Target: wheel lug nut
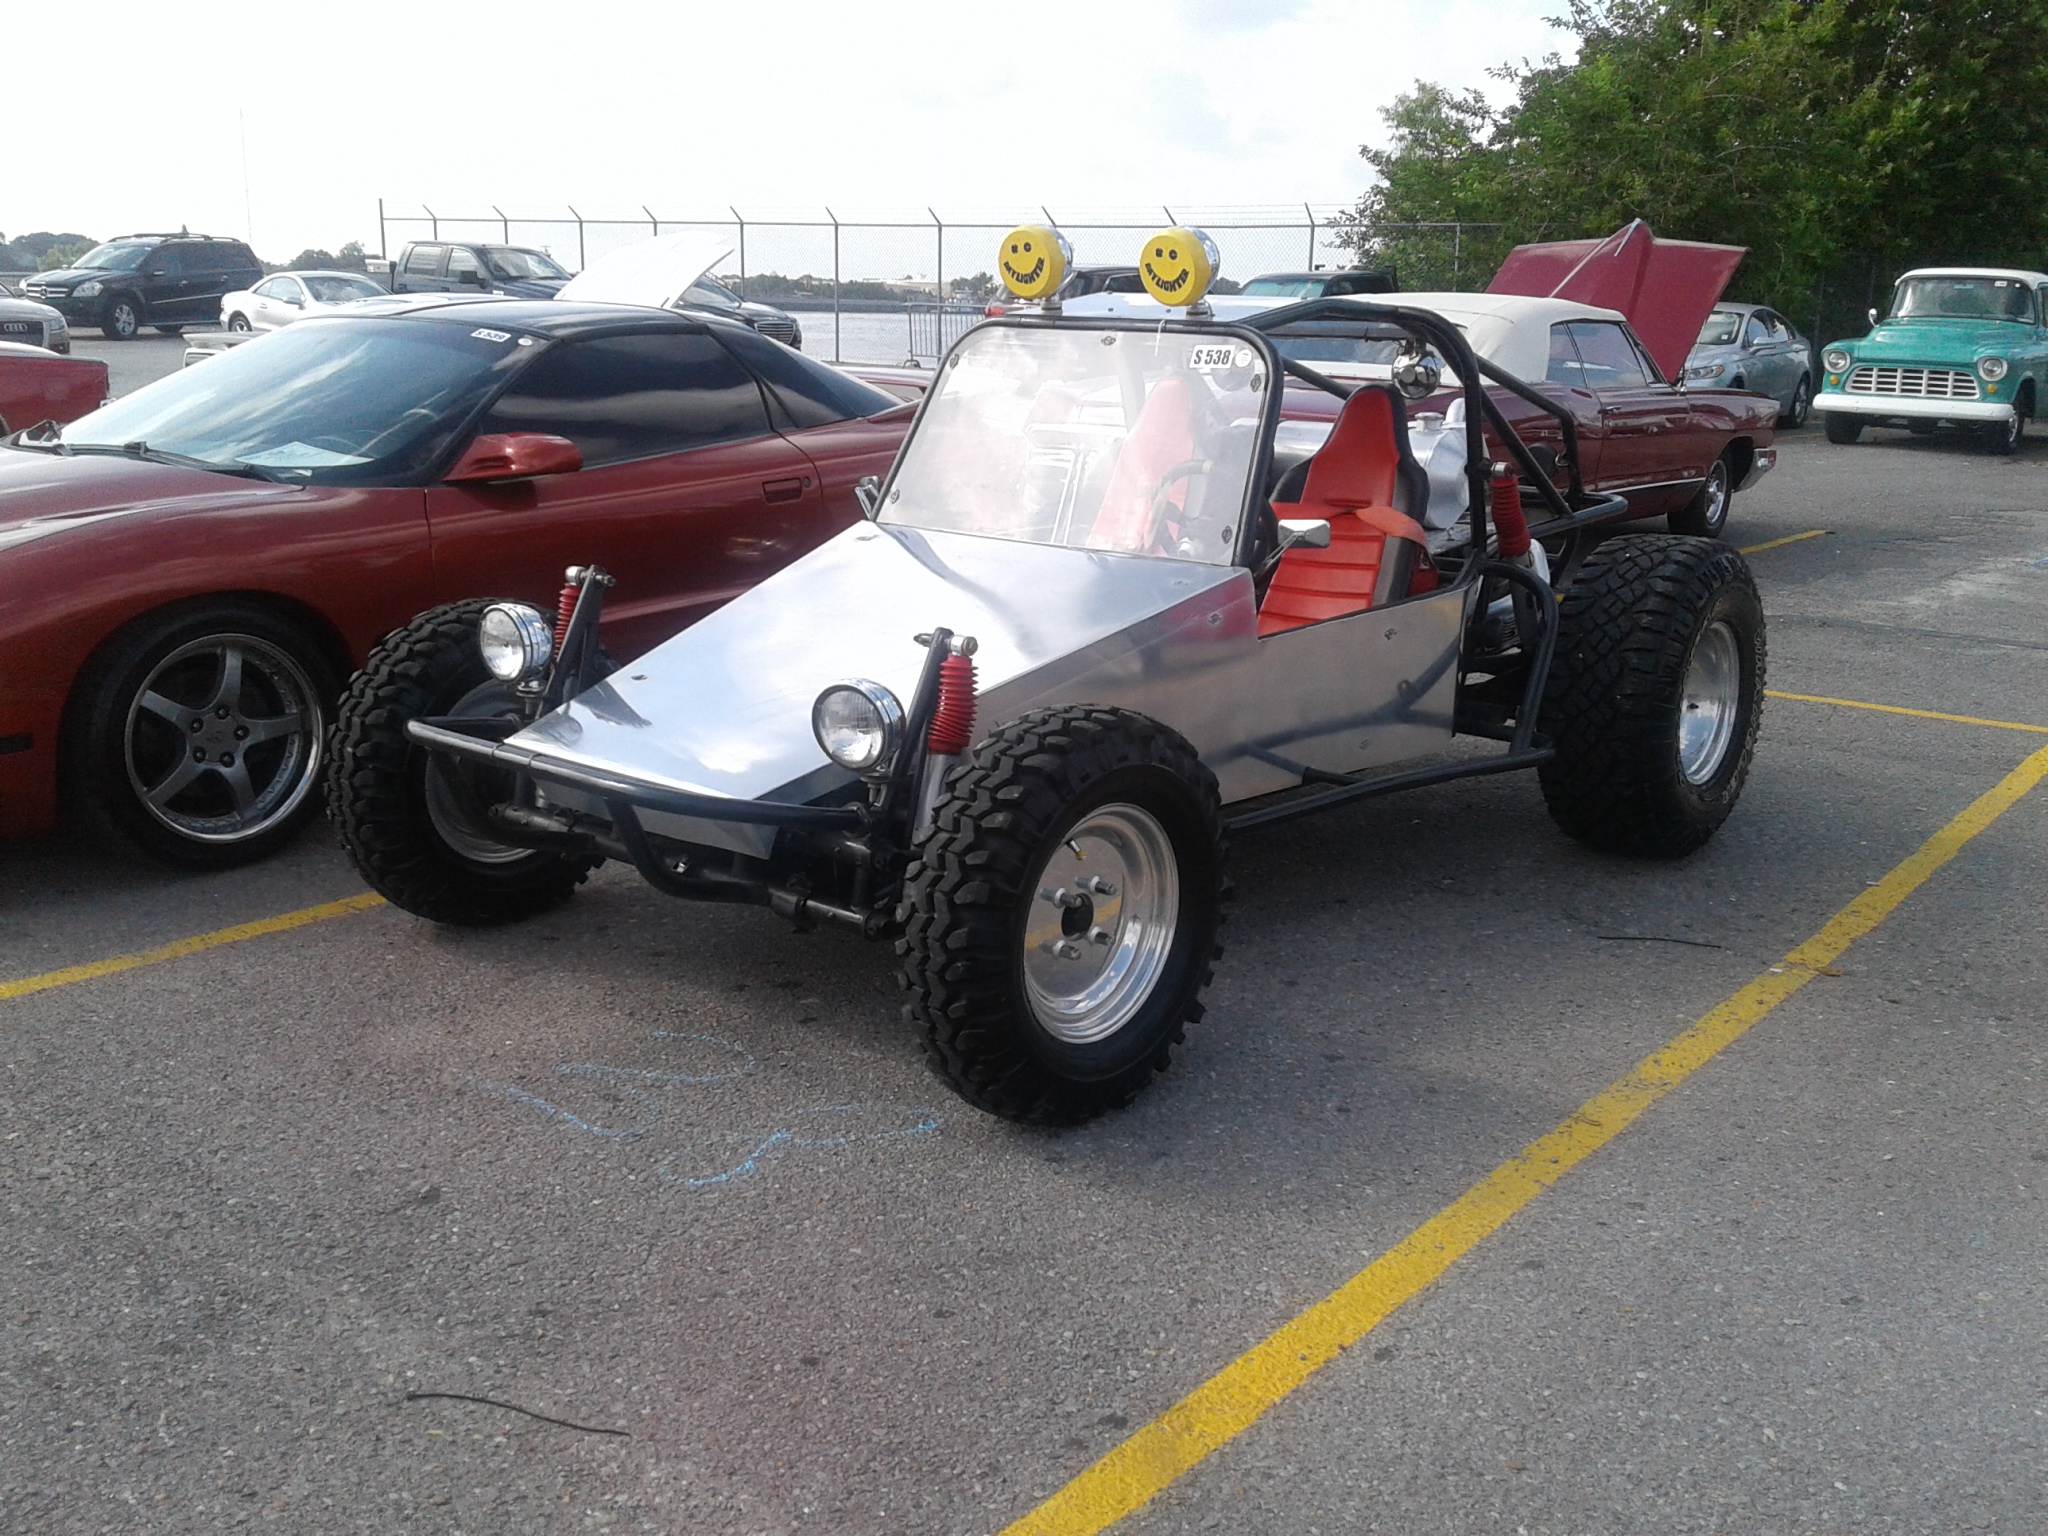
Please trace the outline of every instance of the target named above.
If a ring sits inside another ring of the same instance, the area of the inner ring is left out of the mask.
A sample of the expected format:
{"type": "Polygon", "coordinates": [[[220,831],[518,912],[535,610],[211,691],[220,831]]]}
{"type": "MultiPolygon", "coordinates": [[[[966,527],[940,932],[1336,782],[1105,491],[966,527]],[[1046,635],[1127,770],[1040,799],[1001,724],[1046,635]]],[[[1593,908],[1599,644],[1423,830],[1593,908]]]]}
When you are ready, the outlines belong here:
{"type": "Polygon", "coordinates": [[[1079,946],[1069,940],[1063,940],[1054,945],[1054,952],[1057,957],[1068,960],[1078,959],[1081,953],[1079,946]]]}
{"type": "Polygon", "coordinates": [[[225,720],[229,717],[230,713],[229,709],[224,705],[217,708],[216,713],[217,718],[225,720]]]}
{"type": "Polygon", "coordinates": [[[1088,936],[1092,942],[1099,946],[1106,946],[1111,943],[1112,935],[1106,930],[1100,927],[1093,928],[1088,936]]]}
{"type": "Polygon", "coordinates": [[[204,762],[206,759],[204,749],[195,749],[193,753],[193,758],[195,762],[204,762]]]}
{"type": "Polygon", "coordinates": [[[230,752],[223,752],[220,757],[221,766],[232,767],[234,763],[234,755],[230,752]]]}
{"type": "Polygon", "coordinates": [[[244,726],[237,726],[234,732],[236,740],[245,740],[249,734],[248,728],[244,726]]]}
{"type": "Polygon", "coordinates": [[[195,718],[190,725],[190,730],[195,734],[202,730],[203,726],[203,719],[195,718]]]}

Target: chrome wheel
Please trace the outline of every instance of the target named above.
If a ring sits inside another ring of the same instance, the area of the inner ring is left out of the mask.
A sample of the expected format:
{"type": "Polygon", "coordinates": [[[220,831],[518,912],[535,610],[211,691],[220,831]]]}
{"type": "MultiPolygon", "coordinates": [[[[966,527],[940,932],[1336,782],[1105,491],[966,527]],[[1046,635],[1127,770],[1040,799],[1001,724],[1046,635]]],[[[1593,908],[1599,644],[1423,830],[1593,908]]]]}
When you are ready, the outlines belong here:
{"type": "Polygon", "coordinates": [[[1149,812],[1130,804],[1109,804],[1089,812],[1065,835],[1036,877],[1025,920],[1024,980],[1035,1020],[1062,1043],[1089,1045],[1113,1035],[1138,1013],[1158,983],[1172,948],[1179,911],[1179,870],[1167,832],[1149,812]]]}
{"type": "Polygon", "coordinates": [[[1681,702],[1678,742],[1680,767],[1687,781],[1697,786],[1711,782],[1722,767],[1740,712],[1742,681],[1738,642],[1729,624],[1717,620],[1701,633],[1689,658],[1681,702]]]}
{"type": "Polygon", "coordinates": [[[1710,469],[1701,493],[1701,509],[1702,519],[1709,535],[1718,535],[1725,523],[1730,501],[1730,476],[1726,459],[1717,459],[1710,469]]]}
{"type": "Polygon", "coordinates": [[[283,648],[250,634],[209,635],[173,649],[150,670],[128,707],[122,743],[129,782],[147,815],[182,837],[213,844],[235,843],[259,836],[293,816],[317,780],[324,720],[322,701],[305,668],[283,648]]]}

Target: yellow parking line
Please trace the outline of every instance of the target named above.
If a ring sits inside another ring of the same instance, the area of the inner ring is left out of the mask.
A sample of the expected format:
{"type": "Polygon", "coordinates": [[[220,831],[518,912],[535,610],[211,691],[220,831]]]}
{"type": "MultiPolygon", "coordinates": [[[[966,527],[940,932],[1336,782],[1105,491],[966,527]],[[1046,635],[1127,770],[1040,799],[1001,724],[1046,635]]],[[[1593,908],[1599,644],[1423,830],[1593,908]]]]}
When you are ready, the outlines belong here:
{"type": "Polygon", "coordinates": [[[1749,546],[1741,547],[1738,552],[1745,554],[1758,553],[1813,538],[1830,535],[1833,530],[1815,529],[1749,546]]]}
{"type": "Polygon", "coordinates": [[[1005,1530],[1002,1536],[1091,1536],[1140,1508],[1205,1458],[1244,1431],[1307,1379],[1448,1270],[1457,1259],[1508,1221],[1570,1168],[1612,1140],[1651,1105],[1737,1039],[1877,926],[1913,892],[2048,774],[2048,748],[2042,748],[1962,812],[1892,871],[1834,915],[1819,931],[1551,1131],[1523,1149],[1335,1291],[1248,1350],[1005,1530]]]}
{"type": "Polygon", "coordinates": [[[2048,726],[1916,709],[1869,702],[1821,696],[1814,696],[1766,689],[1766,696],[1773,699],[1831,705],[1913,717],[2000,728],[2048,735],[2048,726]]]}
{"type": "Polygon", "coordinates": [[[366,893],[188,937],[151,949],[113,957],[0,984],[0,1000],[11,999],[198,953],[206,950],[355,913],[383,904],[383,897],[366,893]]]}

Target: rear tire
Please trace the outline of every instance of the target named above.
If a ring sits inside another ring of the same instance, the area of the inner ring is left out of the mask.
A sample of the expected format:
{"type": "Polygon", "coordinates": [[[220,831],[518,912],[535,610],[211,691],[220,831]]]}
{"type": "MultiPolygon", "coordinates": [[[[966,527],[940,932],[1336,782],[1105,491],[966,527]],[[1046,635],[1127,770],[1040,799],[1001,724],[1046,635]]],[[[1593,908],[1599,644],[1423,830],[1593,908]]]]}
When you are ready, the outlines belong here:
{"type": "Polygon", "coordinates": [[[512,776],[439,760],[405,736],[406,724],[413,718],[439,716],[498,718],[517,713],[513,693],[485,669],[477,641],[478,624],[488,599],[449,604],[420,615],[379,643],[343,697],[334,732],[328,783],[329,812],[352,859],[368,883],[395,906],[438,923],[473,926],[503,924],[545,912],[569,898],[598,861],[588,856],[525,849],[498,841],[495,829],[470,813],[475,801],[504,796],[512,776]]]}
{"type": "Polygon", "coordinates": [[[1804,425],[1810,412],[1811,392],[1810,378],[1802,375],[1796,387],[1789,405],[1779,418],[1779,424],[1787,428],[1798,428],[1804,425]]]}
{"type": "Polygon", "coordinates": [[[1837,412],[1828,412],[1825,417],[1825,434],[1830,443],[1842,445],[1854,444],[1859,440],[1865,424],[1862,418],[1837,412]]]}
{"type": "Polygon", "coordinates": [[[1546,803],[1559,828],[1592,847],[1647,857],[1680,858],[1705,844],[1731,812],[1745,782],[1760,726],[1766,657],[1764,613],[1749,570],[1740,552],[1717,542],[1665,535],[1609,539],[1592,551],[1561,602],[1559,639],[1540,718],[1557,754],[1538,771],[1546,803]]]}
{"type": "Polygon", "coordinates": [[[1694,498],[1681,510],[1668,515],[1667,524],[1672,533],[1707,538],[1718,538],[1724,530],[1732,501],[1734,476],[1728,457],[1724,455],[1714,461],[1694,498]]]}
{"type": "Polygon", "coordinates": [[[1168,1062],[1187,1025],[1203,1016],[1199,995],[1212,976],[1223,893],[1223,835],[1217,782],[1183,737],[1142,716],[1108,707],[1071,706],[1034,712],[995,731],[954,774],[906,878],[900,942],[908,1017],[922,1028],[928,1065],[969,1103],[1005,1119],[1071,1124],[1127,1104],[1168,1062]]]}

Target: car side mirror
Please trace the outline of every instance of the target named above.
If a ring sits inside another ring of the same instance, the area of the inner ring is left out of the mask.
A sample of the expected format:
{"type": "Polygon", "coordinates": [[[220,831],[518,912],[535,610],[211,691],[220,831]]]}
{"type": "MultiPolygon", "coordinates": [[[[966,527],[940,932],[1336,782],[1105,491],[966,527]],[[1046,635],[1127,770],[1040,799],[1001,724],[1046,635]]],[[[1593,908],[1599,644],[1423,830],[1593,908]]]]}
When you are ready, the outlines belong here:
{"type": "Polygon", "coordinates": [[[584,466],[580,449],[568,439],[556,435],[526,432],[503,434],[484,434],[474,440],[443,479],[446,483],[490,483],[576,472],[584,466]]]}
{"type": "Polygon", "coordinates": [[[870,475],[861,478],[855,485],[855,495],[866,517],[871,520],[875,518],[880,510],[879,481],[878,477],[870,475]]]}
{"type": "Polygon", "coordinates": [[[1879,312],[1874,306],[1867,311],[1869,325],[1875,327],[1879,319],[1879,312]]]}
{"type": "Polygon", "coordinates": [[[1394,366],[1391,379],[1403,397],[1409,400],[1421,400],[1436,392],[1440,386],[1442,370],[1437,360],[1426,353],[1419,356],[1404,356],[1394,366]]]}
{"type": "Polygon", "coordinates": [[[1296,547],[1327,549],[1331,543],[1331,523],[1326,519],[1279,519],[1281,549],[1296,547]]]}
{"type": "Polygon", "coordinates": [[[303,308],[305,302],[303,298],[296,296],[288,296],[283,300],[292,307],[296,307],[303,308]]]}
{"type": "Polygon", "coordinates": [[[465,284],[480,287],[484,286],[485,280],[484,275],[480,272],[470,272],[466,271],[460,275],[459,281],[465,284]]]}

